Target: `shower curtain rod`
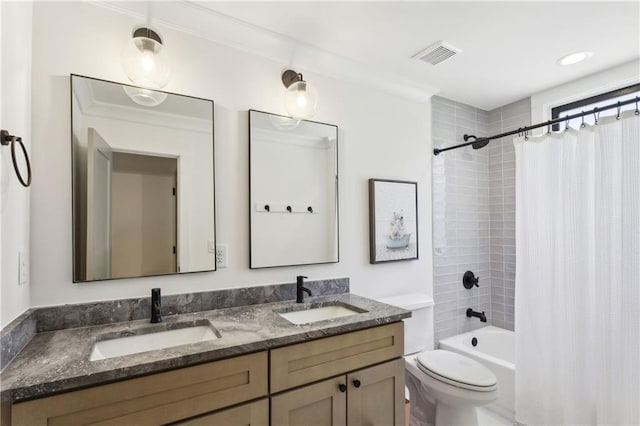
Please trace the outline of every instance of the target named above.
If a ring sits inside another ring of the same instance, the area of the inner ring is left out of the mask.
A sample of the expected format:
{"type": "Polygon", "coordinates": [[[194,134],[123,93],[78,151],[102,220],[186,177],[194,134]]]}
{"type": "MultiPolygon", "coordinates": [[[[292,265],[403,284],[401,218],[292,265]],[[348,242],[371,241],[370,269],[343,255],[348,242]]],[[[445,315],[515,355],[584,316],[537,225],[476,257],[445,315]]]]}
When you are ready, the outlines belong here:
{"type": "MultiPolygon", "coordinates": [[[[436,156],[443,152],[460,148],[472,145],[474,149],[479,149],[487,145],[491,140],[498,139],[503,137],[530,131],[531,130],[563,122],[567,122],[572,119],[583,117],[590,114],[594,114],[594,116],[599,112],[615,108],[618,108],[618,118],[620,114],[620,108],[625,105],[636,103],[635,115],[639,115],[638,104],[640,98],[636,96],[635,98],[619,102],[602,107],[595,107],[593,110],[585,111],[540,123],[533,125],[522,127],[517,129],[492,136],[478,138],[473,135],[469,135],[465,134],[463,138],[465,142],[454,146],[443,148],[434,148],[433,151],[436,156]],[[468,141],[471,137],[475,140],[468,141]]],[[[597,115],[596,122],[597,124],[597,115]]]]}

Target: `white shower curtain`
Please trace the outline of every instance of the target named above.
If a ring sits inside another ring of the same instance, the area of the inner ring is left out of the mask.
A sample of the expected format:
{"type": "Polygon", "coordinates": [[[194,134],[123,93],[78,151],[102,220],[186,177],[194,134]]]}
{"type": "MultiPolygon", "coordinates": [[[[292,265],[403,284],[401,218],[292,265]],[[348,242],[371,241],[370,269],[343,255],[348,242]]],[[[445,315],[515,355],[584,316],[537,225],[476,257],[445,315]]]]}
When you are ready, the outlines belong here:
{"type": "Polygon", "coordinates": [[[515,319],[516,341],[516,420],[527,425],[640,425],[640,117],[630,112],[617,121],[615,117],[603,119],[596,126],[514,141],[516,152],[516,300],[515,319]]]}

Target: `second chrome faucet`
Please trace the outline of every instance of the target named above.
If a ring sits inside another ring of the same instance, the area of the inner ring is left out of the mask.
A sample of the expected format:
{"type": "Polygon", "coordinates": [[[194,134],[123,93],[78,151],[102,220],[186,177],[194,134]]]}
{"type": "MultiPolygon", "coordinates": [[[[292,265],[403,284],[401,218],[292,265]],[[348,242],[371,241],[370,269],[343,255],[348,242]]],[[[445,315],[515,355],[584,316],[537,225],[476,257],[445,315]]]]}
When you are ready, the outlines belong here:
{"type": "Polygon", "coordinates": [[[309,277],[303,276],[297,276],[296,291],[296,303],[303,303],[304,301],[304,292],[306,292],[309,296],[313,296],[311,292],[308,288],[304,287],[304,279],[309,277]]]}

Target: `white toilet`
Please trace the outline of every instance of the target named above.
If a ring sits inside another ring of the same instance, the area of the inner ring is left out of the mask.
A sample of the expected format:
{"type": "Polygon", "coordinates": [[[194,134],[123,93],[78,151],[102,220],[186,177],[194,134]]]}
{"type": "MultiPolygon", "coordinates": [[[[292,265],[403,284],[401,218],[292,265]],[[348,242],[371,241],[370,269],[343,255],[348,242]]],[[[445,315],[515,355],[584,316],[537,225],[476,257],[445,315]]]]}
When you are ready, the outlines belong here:
{"type": "Polygon", "coordinates": [[[439,349],[435,351],[432,337],[427,331],[433,324],[432,310],[433,300],[426,294],[405,294],[388,298],[379,301],[412,311],[412,317],[405,320],[405,359],[408,376],[406,382],[410,392],[412,418],[416,412],[423,416],[435,405],[435,425],[478,425],[476,408],[490,403],[497,398],[497,380],[493,372],[476,361],[460,354],[439,349]],[[431,407],[420,407],[427,404],[431,407]]]}

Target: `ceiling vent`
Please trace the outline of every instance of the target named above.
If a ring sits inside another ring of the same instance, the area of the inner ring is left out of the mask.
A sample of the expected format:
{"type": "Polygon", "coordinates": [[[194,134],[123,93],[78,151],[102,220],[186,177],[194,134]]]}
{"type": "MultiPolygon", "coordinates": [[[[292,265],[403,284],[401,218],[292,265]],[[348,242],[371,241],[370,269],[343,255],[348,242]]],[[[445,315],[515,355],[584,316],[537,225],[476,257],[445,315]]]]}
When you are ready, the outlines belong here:
{"type": "Polygon", "coordinates": [[[462,50],[440,40],[423,50],[412,56],[412,59],[417,59],[428,63],[432,65],[436,65],[450,58],[458,53],[462,53],[462,50]]]}

